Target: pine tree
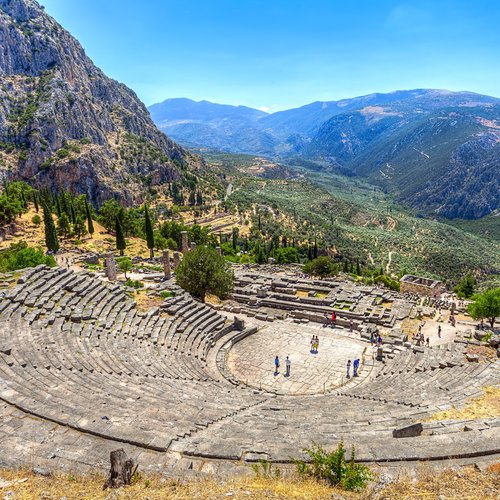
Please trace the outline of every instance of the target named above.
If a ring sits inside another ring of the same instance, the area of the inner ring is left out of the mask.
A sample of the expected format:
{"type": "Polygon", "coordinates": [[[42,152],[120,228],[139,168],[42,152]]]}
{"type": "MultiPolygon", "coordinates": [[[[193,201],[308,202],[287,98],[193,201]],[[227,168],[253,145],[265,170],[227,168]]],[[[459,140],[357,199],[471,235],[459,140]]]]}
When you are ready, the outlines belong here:
{"type": "Polygon", "coordinates": [[[361,270],[359,260],[359,258],[357,258],[356,261],[356,273],[359,277],[361,274],[361,270]]]}
{"type": "Polygon", "coordinates": [[[85,206],[87,223],[88,233],[90,234],[91,238],[93,237],[94,229],[94,228],[91,211],[89,205],[87,201],[87,199],[85,199],[85,206]]]}
{"type": "Polygon", "coordinates": [[[125,239],[122,225],[120,219],[116,216],[115,223],[116,244],[116,248],[120,251],[120,256],[124,256],[124,251],[126,248],[126,243],[125,239]]]}
{"type": "Polygon", "coordinates": [[[154,237],[153,228],[149,213],[148,207],[149,206],[145,205],[145,230],[147,245],[150,251],[150,257],[153,258],[154,256],[154,237]]]}
{"type": "Polygon", "coordinates": [[[66,213],[62,213],[60,218],[59,216],[58,221],[58,234],[63,238],[67,238],[70,234],[71,230],[70,221],[66,213]]]}
{"type": "Polygon", "coordinates": [[[87,230],[84,217],[80,214],[79,213],[76,217],[75,223],[73,225],[73,231],[74,233],[77,237],[79,240],[87,231],[87,230]]]}
{"type": "Polygon", "coordinates": [[[43,204],[43,215],[45,230],[45,241],[47,249],[51,252],[57,252],[59,249],[59,243],[56,228],[52,216],[52,214],[47,204],[43,204]]]}

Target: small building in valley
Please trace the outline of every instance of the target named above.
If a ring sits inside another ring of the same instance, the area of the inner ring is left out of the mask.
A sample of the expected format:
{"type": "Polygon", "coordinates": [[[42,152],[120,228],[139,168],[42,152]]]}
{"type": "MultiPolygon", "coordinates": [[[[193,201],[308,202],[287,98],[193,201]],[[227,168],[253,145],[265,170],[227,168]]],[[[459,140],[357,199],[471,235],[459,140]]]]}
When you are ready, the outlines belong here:
{"type": "Polygon", "coordinates": [[[400,280],[400,293],[415,293],[424,296],[433,297],[438,298],[445,290],[444,284],[440,281],[428,278],[411,275],[404,275],[400,280]]]}

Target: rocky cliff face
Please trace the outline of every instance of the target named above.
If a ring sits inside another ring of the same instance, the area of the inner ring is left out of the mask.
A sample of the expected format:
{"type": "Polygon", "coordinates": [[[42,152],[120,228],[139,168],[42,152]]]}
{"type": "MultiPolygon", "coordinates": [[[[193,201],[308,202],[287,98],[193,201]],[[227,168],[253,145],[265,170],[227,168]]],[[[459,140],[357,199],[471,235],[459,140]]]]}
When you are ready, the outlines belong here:
{"type": "Polygon", "coordinates": [[[79,193],[85,193],[97,204],[113,195],[129,203],[141,200],[145,185],[155,185],[179,179],[185,170],[204,168],[201,159],[185,151],[159,131],[153,123],[146,108],[129,88],[107,77],[86,55],[81,45],[33,0],[0,0],[0,176],[23,179],[41,186],[61,186],[79,193]]]}

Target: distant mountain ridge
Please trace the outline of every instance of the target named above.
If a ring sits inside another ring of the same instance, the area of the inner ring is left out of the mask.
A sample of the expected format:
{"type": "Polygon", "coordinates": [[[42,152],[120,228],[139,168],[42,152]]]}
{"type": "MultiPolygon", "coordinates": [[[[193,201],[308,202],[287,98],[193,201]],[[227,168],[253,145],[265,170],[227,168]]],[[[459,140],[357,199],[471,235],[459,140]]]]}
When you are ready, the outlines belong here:
{"type": "Polygon", "coordinates": [[[183,170],[203,168],[202,160],[186,151],[158,130],[145,107],[132,90],[108,77],[88,58],[79,42],[44,11],[43,7],[33,0],[0,0],[0,177],[19,178],[41,186],[62,187],[77,193],[86,193],[93,202],[99,203],[112,196],[120,198],[129,203],[142,200],[146,191],[145,187],[180,179],[183,170]]]}
{"type": "MultiPolygon", "coordinates": [[[[224,120],[207,124],[201,116],[195,116],[181,124],[169,125],[168,113],[162,115],[162,122],[156,114],[152,116],[161,128],[165,123],[175,139],[183,143],[227,151],[260,154],[284,159],[295,156],[350,175],[361,175],[395,193],[399,199],[424,212],[450,218],[477,218],[488,214],[500,207],[500,153],[500,99],[470,92],[455,92],[431,89],[417,89],[383,94],[374,94],[338,101],[316,102],[302,107],[270,114],[254,115],[250,121],[238,114],[238,107],[230,106],[231,127],[223,127],[224,120]]],[[[176,119],[182,120],[182,106],[177,106],[176,119]]],[[[204,102],[203,107],[210,107],[210,103],[204,102]]]]}

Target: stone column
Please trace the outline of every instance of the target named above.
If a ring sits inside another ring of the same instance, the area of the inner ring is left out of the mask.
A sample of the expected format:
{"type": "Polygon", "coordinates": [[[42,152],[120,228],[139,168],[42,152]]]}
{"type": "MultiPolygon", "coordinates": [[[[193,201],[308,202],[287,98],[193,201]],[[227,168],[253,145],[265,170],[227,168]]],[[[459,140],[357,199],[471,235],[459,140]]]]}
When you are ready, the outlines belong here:
{"type": "Polygon", "coordinates": [[[181,251],[184,255],[189,250],[188,239],[188,235],[187,231],[181,231],[181,251]]]}
{"type": "Polygon", "coordinates": [[[111,252],[105,255],[105,271],[107,278],[111,281],[113,281],[117,279],[117,269],[116,262],[114,256],[115,255],[111,252]]]}
{"type": "Polygon", "coordinates": [[[193,250],[196,248],[196,244],[195,242],[191,242],[190,245],[190,249],[193,250]]]}
{"type": "Polygon", "coordinates": [[[165,279],[169,280],[171,277],[171,268],[170,263],[169,252],[168,250],[164,250],[162,259],[163,263],[164,275],[165,279]]]}
{"type": "Polygon", "coordinates": [[[216,249],[217,253],[221,256],[222,256],[222,250],[220,246],[217,246],[216,249]]]}
{"type": "Polygon", "coordinates": [[[174,252],[173,255],[174,265],[174,269],[176,269],[180,263],[180,259],[179,252],[174,252]]]}

